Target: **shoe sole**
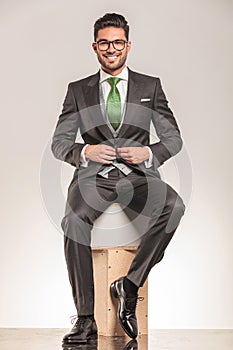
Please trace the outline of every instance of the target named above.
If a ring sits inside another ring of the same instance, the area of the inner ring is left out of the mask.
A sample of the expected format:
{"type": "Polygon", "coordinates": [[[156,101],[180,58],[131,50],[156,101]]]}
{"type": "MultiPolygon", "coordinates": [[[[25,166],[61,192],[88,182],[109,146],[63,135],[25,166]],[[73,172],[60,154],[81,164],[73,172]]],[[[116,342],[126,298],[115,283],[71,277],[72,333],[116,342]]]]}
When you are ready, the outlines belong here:
{"type": "Polygon", "coordinates": [[[120,316],[120,299],[116,288],[114,282],[113,282],[110,287],[111,294],[114,298],[118,299],[118,300],[117,317],[120,324],[122,328],[127,335],[134,340],[135,338],[136,340],[137,336],[131,336],[133,335],[129,333],[124,327],[124,326],[121,321],[120,316]]]}
{"type": "Polygon", "coordinates": [[[92,344],[96,343],[98,339],[98,335],[96,334],[91,336],[86,339],[80,340],[75,340],[71,341],[67,340],[62,343],[64,345],[81,344],[83,345],[88,344],[92,344]]]}

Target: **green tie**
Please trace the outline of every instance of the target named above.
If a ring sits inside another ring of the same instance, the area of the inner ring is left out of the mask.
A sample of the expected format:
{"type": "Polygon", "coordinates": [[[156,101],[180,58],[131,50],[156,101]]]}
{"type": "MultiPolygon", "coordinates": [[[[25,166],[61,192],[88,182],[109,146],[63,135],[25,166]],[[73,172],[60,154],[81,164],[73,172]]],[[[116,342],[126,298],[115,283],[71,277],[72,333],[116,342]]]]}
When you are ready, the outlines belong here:
{"type": "Polygon", "coordinates": [[[121,100],[119,91],[116,85],[117,85],[121,78],[120,78],[114,77],[116,78],[109,78],[107,79],[108,81],[111,85],[111,89],[108,96],[107,103],[107,112],[109,120],[112,126],[115,130],[119,127],[121,120],[121,100]]]}

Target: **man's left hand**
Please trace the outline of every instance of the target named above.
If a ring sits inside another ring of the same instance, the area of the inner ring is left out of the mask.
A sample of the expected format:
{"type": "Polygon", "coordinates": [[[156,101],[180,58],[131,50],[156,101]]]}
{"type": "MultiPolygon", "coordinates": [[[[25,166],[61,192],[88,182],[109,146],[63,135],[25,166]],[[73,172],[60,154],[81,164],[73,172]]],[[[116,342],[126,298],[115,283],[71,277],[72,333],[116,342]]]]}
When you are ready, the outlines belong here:
{"type": "Polygon", "coordinates": [[[123,148],[118,148],[117,151],[121,158],[125,160],[127,163],[132,164],[139,164],[149,159],[149,152],[147,148],[148,147],[121,147],[123,148]]]}

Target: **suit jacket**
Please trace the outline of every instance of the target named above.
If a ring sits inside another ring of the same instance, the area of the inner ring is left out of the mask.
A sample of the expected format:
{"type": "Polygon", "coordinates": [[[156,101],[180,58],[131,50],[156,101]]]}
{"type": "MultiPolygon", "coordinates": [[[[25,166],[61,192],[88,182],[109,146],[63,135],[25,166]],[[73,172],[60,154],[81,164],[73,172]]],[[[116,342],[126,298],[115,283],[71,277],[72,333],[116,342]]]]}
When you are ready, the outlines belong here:
{"type": "MultiPolygon", "coordinates": [[[[100,106],[99,83],[99,72],[84,79],[70,83],[68,89],[64,102],[62,112],[58,120],[52,140],[52,151],[55,157],[76,167],[74,177],[90,176],[96,174],[104,165],[90,161],[87,168],[80,166],[80,154],[85,144],[95,144],[104,143],[112,146],[116,148],[127,146],[149,146],[153,154],[153,167],[146,169],[144,163],[136,165],[130,165],[137,172],[143,172],[153,176],[159,176],[157,169],[161,165],[168,159],[176,154],[182,148],[182,141],[179,128],[171,109],[170,109],[159,78],[149,76],[137,73],[129,70],[129,74],[126,111],[123,122],[119,131],[118,135],[114,135],[104,119],[100,106]],[[150,131],[151,123],[153,123],[158,137],[158,142],[150,144],[150,131]],[[78,134],[83,138],[77,140],[78,134]]],[[[124,162],[121,158],[119,161],[124,162]]]]}

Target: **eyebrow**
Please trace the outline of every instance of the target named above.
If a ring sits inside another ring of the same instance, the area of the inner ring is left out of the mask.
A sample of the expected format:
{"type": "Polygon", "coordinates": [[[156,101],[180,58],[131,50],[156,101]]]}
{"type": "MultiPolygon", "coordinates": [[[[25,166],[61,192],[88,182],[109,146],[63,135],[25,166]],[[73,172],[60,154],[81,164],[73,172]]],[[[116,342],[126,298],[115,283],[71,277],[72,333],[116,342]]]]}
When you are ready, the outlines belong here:
{"type": "Polygon", "coordinates": [[[101,38],[97,40],[99,41],[97,42],[102,41],[117,41],[115,40],[128,41],[125,39],[121,38],[117,38],[113,40],[109,40],[104,38],[101,38]]]}

